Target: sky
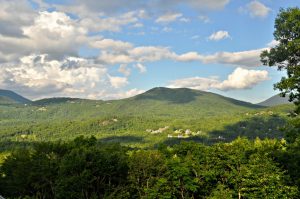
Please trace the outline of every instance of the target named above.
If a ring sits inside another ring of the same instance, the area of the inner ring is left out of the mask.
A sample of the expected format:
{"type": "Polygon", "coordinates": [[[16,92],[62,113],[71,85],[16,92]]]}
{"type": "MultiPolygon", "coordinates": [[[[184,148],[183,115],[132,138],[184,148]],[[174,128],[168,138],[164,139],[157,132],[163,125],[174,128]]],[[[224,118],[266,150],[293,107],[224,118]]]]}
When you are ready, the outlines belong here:
{"type": "Polygon", "coordinates": [[[277,71],[275,67],[262,66],[260,62],[260,52],[276,45],[273,35],[275,18],[281,8],[300,6],[299,0],[188,0],[111,0],[107,1],[89,0],[0,0],[0,88],[12,90],[31,99],[39,99],[49,97],[60,97],[64,96],[94,99],[118,99],[133,96],[155,87],[179,88],[183,87],[213,92],[230,97],[255,103],[266,99],[279,92],[273,90],[273,84],[280,80],[284,73],[277,71]]]}

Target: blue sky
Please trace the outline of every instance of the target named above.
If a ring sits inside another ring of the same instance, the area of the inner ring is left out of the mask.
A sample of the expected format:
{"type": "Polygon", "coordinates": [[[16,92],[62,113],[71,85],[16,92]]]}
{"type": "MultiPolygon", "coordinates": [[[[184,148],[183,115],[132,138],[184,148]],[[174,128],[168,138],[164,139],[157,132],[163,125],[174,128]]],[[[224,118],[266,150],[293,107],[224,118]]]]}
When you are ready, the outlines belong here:
{"type": "Polygon", "coordinates": [[[299,1],[293,0],[248,0],[244,1],[230,0],[188,0],[183,3],[178,0],[158,0],[152,1],[130,0],[120,0],[100,1],[92,0],[82,1],[76,0],[56,1],[30,0],[12,1],[0,0],[1,5],[0,14],[0,88],[10,89],[33,99],[57,96],[66,96],[99,99],[112,99],[129,97],[155,87],[162,86],[174,88],[181,87],[210,91],[234,98],[252,102],[259,102],[277,93],[273,88],[273,84],[278,81],[285,74],[273,68],[262,66],[259,61],[259,53],[277,44],[273,39],[274,21],[280,8],[299,6],[299,1]]]}

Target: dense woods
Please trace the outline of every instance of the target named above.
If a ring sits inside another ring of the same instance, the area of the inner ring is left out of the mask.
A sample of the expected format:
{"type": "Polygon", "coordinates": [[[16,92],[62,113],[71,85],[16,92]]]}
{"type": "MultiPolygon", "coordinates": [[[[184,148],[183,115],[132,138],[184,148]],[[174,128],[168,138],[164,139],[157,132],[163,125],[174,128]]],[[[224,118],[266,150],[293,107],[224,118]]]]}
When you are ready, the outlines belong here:
{"type": "Polygon", "coordinates": [[[253,198],[299,198],[300,172],[299,155],[299,137],[288,144],[285,140],[270,140],[272,139],[250,141],[244,138],[239,138],[230,143],[221,143],[209,146],[191,142],[183,142],[172,147],[162,145],[155,149],[143,150],[132,149],[115,144],[100,143],[93,137],[87,138],[79,137],[70,142],[47,142],[36,144],[32,148],[14,151],[3,163],[0,169],[0,193],[9,198],[125,198],[253,198]]]}

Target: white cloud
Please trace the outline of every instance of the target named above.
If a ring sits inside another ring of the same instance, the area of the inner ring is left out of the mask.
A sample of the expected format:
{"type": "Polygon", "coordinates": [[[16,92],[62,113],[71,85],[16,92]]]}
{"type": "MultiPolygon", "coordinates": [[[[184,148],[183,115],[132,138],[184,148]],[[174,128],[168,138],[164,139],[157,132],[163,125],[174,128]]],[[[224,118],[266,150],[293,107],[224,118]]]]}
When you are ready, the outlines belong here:
{"type": "Polygon", "coordinates": [[[271,10],[270,8],[266,6],[262,3],[256,0],[255,0],[253,1],[252,1],[246,5],[246,8],[241,8],[241,11],[244,12],[249,13],[251,17],[258,17],[263,18],[267,16],[271,10]]]}
{"type": "Polygon", "coordinates": [[[62,60],[49,59],[50,57],[44,53],[40,55],[33,55],[21,57],[16,63],[10,63],[0,64],[0,87],[6,89],[13,90],[30,98],[35,99],[57,96],[65,96],[94,99],[114,99],[130,97],[145,91],[142,90],[132,89],[126,91],[118,90],[129,83],[126,77],[112,76],[108,74],[108,70],[104,66],[97,64],[92,60],[76,57],[68,57],[62,60]]]}
{"type": "Polygon", "coordinates": [[[260,55],[262,51],[268,49],[266,48],[262,48],[264,49],[251,50],[247,51],[233,52],[218,52],[214,54],[208,55],[204,55],[200,54],[197,52],[190,52],[179,55],[176,58],[177,61],[188,62],[195,61],[199,61],[203,63],[213,63],[228,64],[237,66],[250,67],[256,67],[261,65],[260,59],[260,55]]]}
{"type": "Polygon", "coordinates": [[[128,81],[126,77],[124,77],[112,76],[108,75],[109,80],[112,87],[116,88],[120,88],[123,87],[128,84],[128,81]]]}
{"type": "Polygon", "coordinates": [[[195,77],[180,79],[172,81],[170,85],[167,86],[173,88],[178,88],[182,87],[200,90],[202,90],[217,89],[226,91],[228,90],[245,89],[249,89],[261,82],[269,79],[268,76],[268,72],[264,70],[249,70],[241,68],[237,68],[227,77],[229,78],[221,82],[219,79],[215,78],[211,78],[195,77]]]}
{"type": "Polygon", "coordinates": [[[130,49],[129,49],[125,52],[117,52],[101,51],[101,52],[98,58],[98,61],[102,63],[110,65],[119,64],[139,63],[150,62],[159,61],[165,59],[174,59],[176,56],[176,54],[166,47],[154,46],[141,46],[137,47],[134,47],[130,49]]]}
{"type": "Polygon", "coordinates": [[[68,57],[61,61],[50,59],[48,55],[44,54],[40,55],[31,55],[20,58],[18,62],[14,63],[0,64],[0,87],[4,88],[11,89],[17,92],[24,93],[28,96],[35,98],[37,97],[58,95],[61,94],[65,96],[78,96],[84,97],[91,92],[105,85],[106,79],[107,69],[102,67],[102,65],[95,64],[93,60],[89,60],[75,57],[68,57]]]}
{"type": "Polygon", "coordinates": [[[91,41],[90,44],[91,47],[96,48],[107,50],[118,51],[125,51],[132,48],[134,46],[131,43],[127,42],[120,41],[118,40],[107,39],[103,39],[101,40],[91,41]]]}
{"type": "Polygon", "coordinates": [[[124,64],[127,64],[135,62],[135,60],[129,55],[126,52],[122,53],[115,53],[106,51],[102,51],[98,57],[97,60],[102,63],[106,65],[124,64]]]}
{"type": "Polygon", "coordinates": [[[211,34],[208,38],[210,40],[217,41],[222,40],[228,38],[230,38],[229,32],[227,31],[220,30],[220,31],[215,32],[211,34]]]}
{"type": "Polygon", "coordinates": [[[0,35],[0,50],[1,54],[5,55],[5,60],[0,60],[1,61],[11,61],[15,60],[19,57],[30,54],[34,53],[38,53],[47,54],[54,58],[62,58],[67,55],[71,55],[73,56],[77,54],[77,51],[80,46],[88,40],[86,36],[87,30],[81,27],[76,25],[76,21],[73,20],[68,16],[64,13],[58,12],[46,12],[40,12],[34,19],[33,25],[25,26],[22,28],[24,37],[17,38],[6,36],[0,35]]]}
{"type": "Polygon", "coordinates": [[[260,57],[261,52],[266,49],[256,49],[258,50],[254,50],[235,52],[219,52],[212,55],[205,56],[204,63],[215,63],[230,64],[238,66],[253,67],[261,66],[260,57]]]}
{"type": "Polygon", "coordinates": [[[158,18],[157,18],[155,22],[158,23],[168,23],[176,21],[178,18],[182,17],[182,14],[180,13],[167,13],[163,15],[158,18]]]}
{"type": "Polygon", "coordinates": [[[177,56],[177,61],[186,62],[198,61],[202,61],[206,58],[202,55],[198,54],[198,52],[188,52],[177,56]]]}
{"type": "Polygon", "coordinates": [[[236,52],[217,52],[213,54],[200,54],[197,52],[189,52],[181,54],[177,54],[167,47],[157,46],[138,46],[136,47],[132,44],[120,41],[107,40],[110,45],[101,45],[103,46],[93,45],[96,47],[103,48],[100,54],[97,59],[100,63],[108,65],[123,64],[138,63],[153,62],[162,60],[166,59],[179,61],[184,62],[198,61],[207,64],[211,63],[228,64],[237,66],[248,67],[255,67],[261,65],[260,59],[260,55],[262,51],[267,49],[267,48],[252,50],[236,52]],[[109,50],[114,48],[116,50],[109,50]]]}
{"type": "Polygon", "coordinates": [[[141,72],[139,73],[145,73],[147,70],[146,66],[142,65],[144,64],[138,63],[134,65],[136,66],[135,67],[141,72]]]}
{"type": "Polygon", "coordinates": [[[261,82],[269,79],[268,76],[268,72],[264,70],[249,70],[241,68],[236,68],[233,73],[228,76],[228,79],[222,82],[218,85],[215,87],[221,90],[225,90],[242,89],[247,89],[251,88],[261,82]]]}

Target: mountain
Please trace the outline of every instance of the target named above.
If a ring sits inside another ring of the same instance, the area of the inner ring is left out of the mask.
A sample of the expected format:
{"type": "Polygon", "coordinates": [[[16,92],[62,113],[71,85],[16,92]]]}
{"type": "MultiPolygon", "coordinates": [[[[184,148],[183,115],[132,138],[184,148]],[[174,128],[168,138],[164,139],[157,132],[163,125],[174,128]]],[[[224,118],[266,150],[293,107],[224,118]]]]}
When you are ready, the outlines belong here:
{"type": "Polygon", "coordinates": [[[222,96],[214,93],[184,88],[172,88],[157,87],[159,88],[154,88],[136,96],[126,99],[109,101],[109,105],[102,105],[103,109],[108,106],[114,113],[137,115],[154,115],[178,117],[207,116],[211,116],[232,113],[237,111],[261,108],[261,106],[238,100],[222,96]]]}
{"type": "Polygon", "coordinates": [[[266,106],[268,107],[273,106],[285,104],[289,104],[292,103],[288,101],[289,97],[288,96],[284,97],[282,97],[278,94],[274,96],[273,96],[266,100],[257,104],[257,105],[266,106]]]}
{"type": "Polygon", "coordinates": [[[10,116],[13,117],[17,114],[29,120],[38,120],[49,119],[49,115],[53,119],[85,119],[99,117],[132,116],[157,118],[157,117],[185,119],[210,117],[230,115],[234,115],[238,113],[251,111],[251,110],[263,107],[261,106],[238,100],[222,96],[214,93],[184,88],[172,88],[157,87],[149,90],[143,93],[130,98],[115,100],[104,101],[100,100],[89,100],[69,98],[52,98],[39,100],[32,103],[32,108],[25,109],[21,112],[18,110],[6,112],[6,117],[10,116]],[[32,114],[32,110],[34,110],[36,105],[45,107],[42,112],[37,106],[36,109],[35,114],[32,114]]]}
{"type": "Polygon", "coordinates": [[[8,105],[9,104],[30,104],[31,102],[32,101],[14,92],[13,91],[0,89],[0,104],[8,105]]]}

